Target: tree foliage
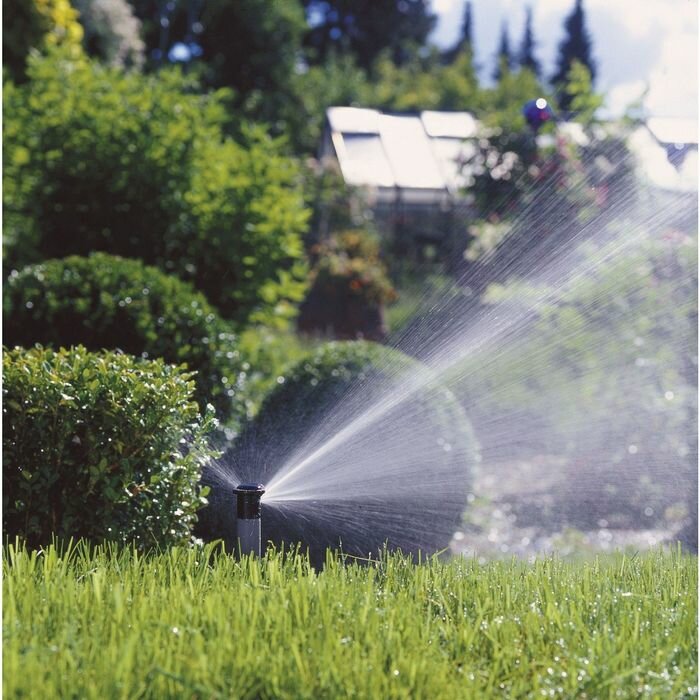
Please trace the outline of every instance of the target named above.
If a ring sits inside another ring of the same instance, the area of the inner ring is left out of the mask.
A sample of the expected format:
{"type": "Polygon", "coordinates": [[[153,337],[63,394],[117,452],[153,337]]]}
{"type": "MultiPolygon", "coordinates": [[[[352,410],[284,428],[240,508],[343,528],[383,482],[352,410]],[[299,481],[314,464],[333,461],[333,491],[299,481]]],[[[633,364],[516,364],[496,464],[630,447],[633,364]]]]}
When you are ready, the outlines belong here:
{"type": "Polygon", "coordinates": [[[303,295],[305,274],[301,238],[308,217],[298,187],[298,167],[262,129],[241,126],[241,143],[224,136],[223,127],[227,119],[224,93],[198,94],[177,72],[164,72],[152,77],[124,73],[86,60],[73,61],[56,54],[32,61],[27,85],[6,87],[4,188],[6,265],[11,267],[72,253],[83,255],[96,250],[142,259],[195,284],[223,314],[241,325],[250,319],[283,320],[293,314],[293,303],[303,295]]]}
{"type": "Polygon", "coordinates": [[[140,36],[141,24],[134,15],[131,5],[125,0],[74,0],[75,7],[80,11],[80,22],[84,29],[83,44],[88,55],[96,57],[110,65],[139,68],[143,65],[145,45],[140,36]]]}
{"type": "Polygon", "coordinates": [[[571,62],[571,67],[567,76],[567,81],[562,87],[560,95],[564,95],[573,118],[585,124],[589,124],[594,120],[596,111],[603,105],[604,97],[594,91],[590,71],[583,63],[575,59],[571,62]]]}
{"type": "Polygon", "coordinates": [[[404,66],[398,66],[386,56],[378,61],[375,69],[376,79],[368,88],[368,104],[381,109],[403,111],[433,109],[477,111],[482,103],[482,92],[479,87],[470,50],[464,50],[448,65],[443,64],[438,53],[434,51],[425,57],[415,56],[404,66]]]}
{"type": "Polygon", "coordinates": [[[464,7],[463,17],[458,40],[452,48],[444,52],[443,59],[446,63],[452,63],[462,52],[466,50],[470,52],[473,57],[474,53],[473,25],[472,8],[472,3],[468,0],[464,7]]]}
{"type": "Polygon", "coordinates": [[[290,95],[276,116],[278,123],[284,123],[290,145],[295,153],[306,154],[317,153],[322,136],[326,112],[330,106],[347,105],[365,106],[371,104],[372,86],[365,71],[357,65],[352,55],[332,52],[323,64],[309,66],[303,71],[295,73],[292,77],[288,87],[290,95]]]}
{"type": "Polygon", "coordinates": [[[583,7],[583,0],[575,0],[575,5],[572,11],[567,17],[564,24],[565,35],[559,45],[556,69],[551,79],[551,83],[559,89],[558,101],[561,109],[565,111],[569,110],[571,106],[571,98],[567,93],[564,87],[567,82],[574,61],[578,61],[586,67],[590,75],[591,83],[595,83],[596,71],[596,65],[592,51],[592,41],[585,23],[585,15],[583,7]]]}
{"type": "Polygon", "coordinates": [[[526,10],[526,15],[524,32],[520,47],[518,58],[518,62],[520,66],[529,70],[538,77],[540,76],[540,64],[535,55],[535,51],[536,43],[532,27],[532,10],[529,6],[526,10]]]}
{"type": "Polygon", "coordinates": [[[510,44],[507,23],[503,22],[501,27],[501,31],[499,41],[499,45],[495,59],[496,64],[493,74],[493,79],[498,82],[508,72],[513,68],[514,62],[510,44]]]}
{"type": "Polygon", "coordinates": [[[33,49],[40,52],[60,46],[74,55],[79,54],[83,32],[77,12],[68,0],[6,0],[3,4],[2,12],[3,22],[3,68],[14,81],[23,82],[26,76],[26,65],[29,54],[33,49]]]}
{"type": "Polygon", "coordinates": [[[266,0],[212,0],[204,3],[201,19],[202,30],[199,36],[203,51],[203,77],[207,84],[216,87],[229,87],[234,89],[237,101],[247,113],[273,126],[285,115],[285,104],[294,97],[291,88],[301,51],[301,43],[305,26],[303,10],[297,0],[277,0],[273,3],[266,0]]]}
{"type": "Polygon", "coordinates": [[[303,0],[309,19],[310,27],[305,39],[305,44],[310,52],[310,59],[314,62],[322,62],[334,50],[341,53],[350,53],[362,68],[370,71],[379,55],[386,51],[394,62],[401,65],[410,57],[416,47],[423,47],[438,18],[430,12],[427,0],[387,0],[381,3],[374,0],[303,0]]]}

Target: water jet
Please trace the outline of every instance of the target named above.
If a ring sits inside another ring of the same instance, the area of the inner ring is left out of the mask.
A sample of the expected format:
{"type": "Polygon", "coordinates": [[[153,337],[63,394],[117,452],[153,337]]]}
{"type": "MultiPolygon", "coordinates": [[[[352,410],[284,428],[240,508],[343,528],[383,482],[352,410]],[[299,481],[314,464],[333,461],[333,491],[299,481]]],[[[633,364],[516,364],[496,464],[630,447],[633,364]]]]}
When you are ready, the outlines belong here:
{"type": "Polygon", "coordinates": [[[261,557],[261,499],[265,491],[264,485],[257,483],[241,483],[233,490],[237,498],[237,510],[236,529],[239,552],[241,556],[253,554],[261,557]]]}

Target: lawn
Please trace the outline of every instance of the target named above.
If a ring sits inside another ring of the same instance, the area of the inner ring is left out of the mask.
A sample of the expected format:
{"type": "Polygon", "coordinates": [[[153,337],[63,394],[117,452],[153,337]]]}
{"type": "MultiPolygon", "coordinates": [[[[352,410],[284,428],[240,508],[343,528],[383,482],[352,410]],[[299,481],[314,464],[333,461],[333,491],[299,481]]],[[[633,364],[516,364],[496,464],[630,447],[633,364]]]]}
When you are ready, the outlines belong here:
{"type": "Polygon", "coordinates": [[[125,549],[76,547],[62,553],[52,546],[39,554],[11,545],[5,549],[3,568],[3,689],[5,698],[398,698],[568,697],[585,698],[676,698],[697,696],[697,559],[674,551],[573,562],[545,559],[531,565],[517,560],[481,565],[470,559],[432,559],[419,566],[396,554],[369,565],[330,557],[323,571],[313,571],[302,556],[270,554],[261,560],[236,561],[211,545],[203,549],[173,549],[147,557],[125,549]]]}

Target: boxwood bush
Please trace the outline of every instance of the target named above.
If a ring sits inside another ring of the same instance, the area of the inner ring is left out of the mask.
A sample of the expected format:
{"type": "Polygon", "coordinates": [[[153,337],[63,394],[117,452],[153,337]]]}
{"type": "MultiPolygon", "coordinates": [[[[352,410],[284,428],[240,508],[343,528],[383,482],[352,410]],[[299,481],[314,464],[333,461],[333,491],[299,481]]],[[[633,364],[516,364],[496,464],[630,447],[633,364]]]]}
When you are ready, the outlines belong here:
{"type": "Polygon", "coordinates": [[[56,347],[67,347],[82,344],[89,350],[118,349],[130,354],[150,358],[163,357],[168,363],[186,363],[189,370],[195,371],[195,397],[202,409],[211,401],[221,419],[245,413],[242,395],[246,372],[242,371],[236,336],[229,325],[221,319],[202,294],[195,291],[190,285],[136,260],[125,259],[96,252],[88,257],[73,256],[32,266],[11,274],[6,284],[3,304],[4,340],[6,344],[30,347],[36,343],[56,347]]]}
{"type": "MultiPolygon", "coordinates": [[[[276,507],[265,507],[263,537],[276,543],[302,542],[316,564],[322,562],[326,548],[342,546],[344,552],[365,556],[385,545],[408,552],[432,552],[446,547],[462,519],[478,453],[470,423],[451,392],[430,380],[385,412],[370,418],[371,428],[336,446],[307,476],[305,501],[280,501],[276,507]],[[332,488],[329,496],[314,491],[317,482],[340,480],[351,491],[353,482],[364,482],[355,498],[332,488]],[[337,463],[344,464],[342,473],[325,478],[317,469],[334,468],[337,463]]],[[[370,411],[405,390],[406,385],[427,370],[424,366],[398,351],[365,340],[327,343],[291,367],[267,396],[255,418],[248,423],[223,460],[241,481],[272,481],[282,465],[299,462],[358,418],[365,419],[370,411]]],[[[215,470],[205,470],[203,482],[212,488],[209,506],[202,511],[198,532],[205,538],[222,537],[235,544],[235,516],[229,484],[221,482],[221,465],[215,470]]]]}
{"type": "Polygon", "coordinates": [[[194,384],[189,374],[160,360],[144,360],[113,352],[91,353],[82,347],[55,351],[38,347],[28,350],[19,348],[5,350],[3,360],[3,531],[9,537],[21,536],[32,547],[48,544],[52,538],[84,537],[94,542],[109,541],[132,543],[142,549],[186,542],[206,493],[198,483],[201,466],[211,454],[205,438],[214,421],[211,411],[202,416],[193,398],[194,384]]]}

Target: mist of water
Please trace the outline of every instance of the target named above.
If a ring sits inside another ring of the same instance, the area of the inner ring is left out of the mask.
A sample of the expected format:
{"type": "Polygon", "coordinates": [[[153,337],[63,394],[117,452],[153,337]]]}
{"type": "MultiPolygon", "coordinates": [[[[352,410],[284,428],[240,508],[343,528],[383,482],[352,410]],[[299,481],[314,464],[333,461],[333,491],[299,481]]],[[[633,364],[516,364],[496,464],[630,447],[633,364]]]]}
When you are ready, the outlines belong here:
{"type": "MultiPolygon", "coordinates": [[[[666,195],[657,200],[631,180],[610,214],[569,228],[567,237],[529,235],[530,246],[494,263],[493,253],[468,269],[453,294],[426,293],[415,320],[390,343],[421,361],[408,369],[399,361],[387,360],[378,376],[359,378],[310,430],[301,435],[281,424],[249,439],[238,451],[236,464],[227,461],[212,467],[211,478],[230,487],[243,480],[266,480],[264,502],[303,539],[304,529],[312,522],[330,530],[348,528],[383,540],[420,543],[427,528],[447,544],[452,533],[441,513],[461,509],[480,495],[459,464],[497,475],[502,463],[531,455],[554,454],[565,457],[566,469],[541,484],[560,511],[588,510],[595,518],[614,518],[622,502],[646,515],[684,498],[696,475],[692,466],[697,449],[694,378],[697,366],[694,265],[679,266],[678,257],[694,258],[695,240],[675,222],[695,204],[686,197],[666,195]],[[438,404],[453,404],[455,396],[472,421],[483,458],[480,466],[472,451],[472,437],[438,430],[431,418],[438,404]],[[483,295],[469,294],[470,280],[492,275],[496,264],[499,279],[519,281],[483,295]],[[273,453],[257,449],[264,442],[275,442],[273,453]],[[269,464],[269,454],[284,455],[279,463],[269,464]]],[[[539,220],[559,221],[561,198],[539,191],[522,214],[523,219],[536,210],[539,220]]],[[[522,484],[535,493],[537,484],[522,484]]]]}

